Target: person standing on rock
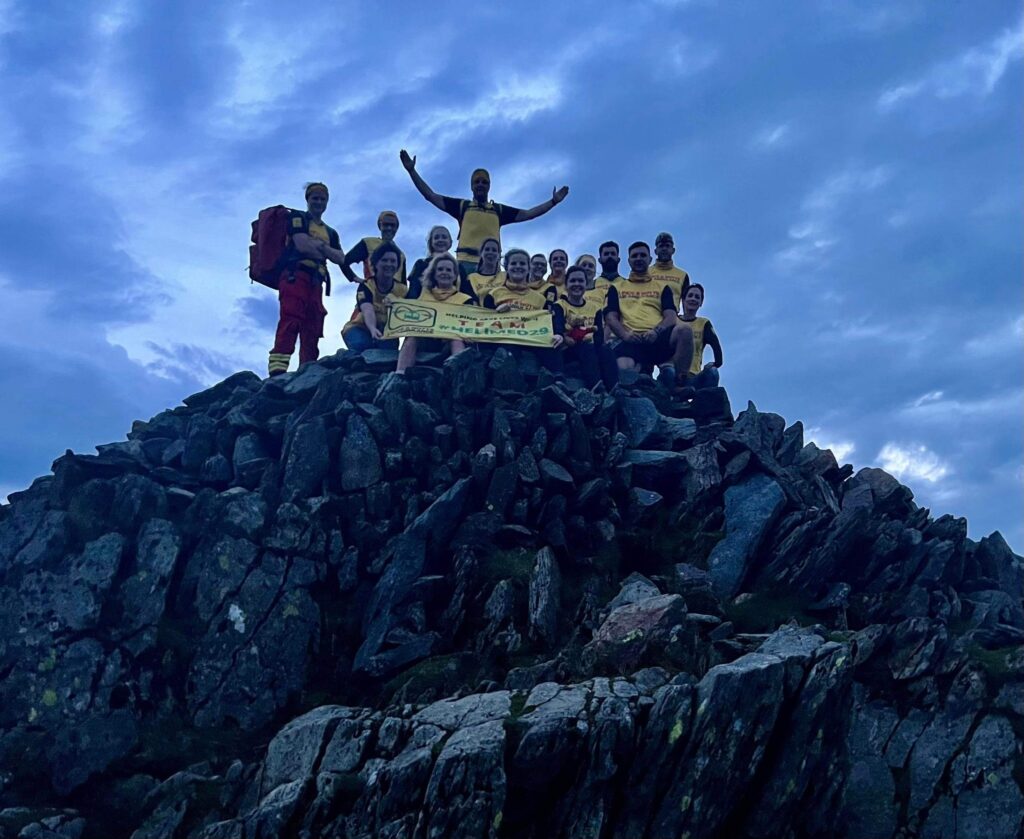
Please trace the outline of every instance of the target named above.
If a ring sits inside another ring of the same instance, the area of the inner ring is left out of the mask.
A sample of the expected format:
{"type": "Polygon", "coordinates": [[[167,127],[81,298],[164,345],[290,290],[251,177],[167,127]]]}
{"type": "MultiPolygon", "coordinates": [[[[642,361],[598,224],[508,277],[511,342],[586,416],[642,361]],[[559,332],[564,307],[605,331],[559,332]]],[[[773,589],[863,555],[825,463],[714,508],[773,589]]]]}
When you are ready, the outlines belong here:
{"type": "Polygon", "coordinates": [[[593,255],[587,254],[583,254],[576,259],[574,265],[583,268],[586,274],[587,284],[586,291],[594,291],[597,271],[597,260],[593,255]]]}
{"type": "Polygon", "coordinates": [[[690,283],[683,300],[683,313],[674,330],[673,340],[677,347],[672,366],[676,372],[677,385],[695,390],[718,387],[720,378],[719,369],[723,364],[723,354],[720,341],[710,321],[706,318],[696,316],[704,301],[704,287],[698,283],[690,283]],[[705,347],[710,347],[714,355],[714,361],[703,364],[703,354],[705,347]],[[687,346],[691,348],[690,357],[686,357],[687,346]],[[688,337],[682,334],[685,330],[690,333],[688,337]]]}
{"type": "MultiPolygon", "coordinates": [[[[423,276],[422,285],[418,282],[411,283],[406,299],[420,299],[452,305],[477,305],[477,299],[459,290],[457,284],[459,273],[457,260],[449,253],[442,253],[433,258],[423,276]]],[[[466,343],[460,339],[427,338],[407,337],[402,341],[396,372],[403,375],[409,367],[415,366],[418,350],[439,351],[447,349],[450,355],[457,355],[466,349],[466,343]]]]}
{"type": "Polygon", "coordinates": [[[472,193],[472,199],[460,199],[441,195],[432,190],[416,170],[416,158],[403,149],[400,153],[401,162],[418,190],[426,200],[458,221],[459,225],[458,244],[456,254],[460,264],[461,273],[465,276],[475,270],[480,257],[480,246],[486,238],[495,238],[500,242],[500,229],[503,225],[527,221],[545,214],[565,199],[569,190],[566,185],[553,190],[551,199],[529,209],[522,209],[489,201],[490,176],[486,169],[479,168],[473,171],[470,184],[472,193]]]}
{"type": "Polygon", "coordinates": [[[556,288],[559,296],[564,292],[564,287],[565,273],[569,263],[569,258],[566,251],[559,248],[551,251],[548,261],[550,266],[551,272],[547,279],[548,285],[556,288]]]}
{"type": "Polygon", "coordinates": [[[655,281],[648,271],[651,258],[649,244],[639,241],[631,245],[628,252],[631,274],[625,282],[608,286],[605,314],[610,329],[620,341],[615,350],[619,370],[652,370],[654,365],[667,364],[677,351],[686,353],[673,343],[673,339],[680,341],[685,339],[688,331],[672,332],[678,320],[671,286],[665,280],[655,281]]]}
{"type": "MultiPolygon", "coordinates": [[[[391,210],[384,210],[378,215],[377,224],[380,236],[376,237],[365,237],[347,253],[345,260],[340,267],[345,276],[352,282],[360,282],[360,278],[352,271],[351,266],[357,263],[363,263],[363,279],[373,278],[373,269],[370,256],[379,246],[385,242],[393,243],[399,227],[398,214],[391,210]]],[[[406,282],[406,263],[404,254],[399,248],[400,264],[395,276],[399,282],[406,282]]]]}
{"type": "Polygon", "coordinates": [[[383,340],[381,331],[386,321],[387,311],[393,300],[405,298],[408,292],[408,285],[395,279],[400,262],[401,251],[391,242],[384,242],[370,256],[374,276],[359,283],[356,294],[356,308],[351,319],[342,329],[342,336],[348,349],[360,352],[371,348],[398,349],[398,339],[383,340]]]}
{"type": "Polygon", "coordinates": [[[292,259],[280,274],[279,283],[280,314],[273,347],[269,354],[268,372],[271,377],[286,373],[298,340],[300,365],[317,360],[326,312],[322,300],[324,283],[330,292],[330,279],[326,264],[328,260],[341,266],[345,258],[337,232],[321,220],[329,199],[329,189],[321,182],[307,184],[305,191],[307,211],[292,211],[289,220],[289,235],[292,259]]]}

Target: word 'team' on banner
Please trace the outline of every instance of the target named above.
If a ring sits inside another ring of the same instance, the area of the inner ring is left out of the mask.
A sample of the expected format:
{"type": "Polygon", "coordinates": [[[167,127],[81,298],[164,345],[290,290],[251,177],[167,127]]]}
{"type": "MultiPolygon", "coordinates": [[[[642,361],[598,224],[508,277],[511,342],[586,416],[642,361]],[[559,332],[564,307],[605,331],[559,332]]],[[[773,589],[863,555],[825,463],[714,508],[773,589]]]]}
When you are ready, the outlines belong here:
{"type": "Polygon", "coordinates": [[[383,334],[384,339],[408,337],[458,338],[478,342],[508,343],[550,348],[554,335],[551,313],[543,310],[525,310],[500,313],[482,307],[450,304],[419,300],[396,300],[390,305],[383,334]]]}

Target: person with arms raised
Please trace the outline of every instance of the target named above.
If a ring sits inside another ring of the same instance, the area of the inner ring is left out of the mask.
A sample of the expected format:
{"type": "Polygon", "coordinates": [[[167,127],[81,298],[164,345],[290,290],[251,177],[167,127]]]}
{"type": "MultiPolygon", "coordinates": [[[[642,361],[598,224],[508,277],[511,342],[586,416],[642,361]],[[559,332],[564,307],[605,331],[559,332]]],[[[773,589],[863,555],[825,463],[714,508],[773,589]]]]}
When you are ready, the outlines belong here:
{"type": "Polygon", "coordinates": [[[394,279],[399,267],[400,251],[392,242],[384,242],[370,256],[374,276],[359,283],[356,294],[356,308],[351,319],[342,330],[342,337],[349,349],[360,352],[370,348],[398,349],[398,339],[383,340],[381,331],[387,316],[387,309],[393,300],[405,298],[409,289],[407,285],[394,279]]]}
{"type": "Polygon", "coordinates": [[[340,266],[345,258],[337,231],[325,224],[322,217],[329,200],[328,188],[323,183],[315,182],[305,187],[306,211],[291,211],[288,221],[289,254],[287,263],[280,276],[278,288],[280,311],[274,346],[269,353],[268,370],[270,377],[286,373],[298,339],[300,365],[316,360],[319,356],[318,342],[322,336],[326,312],[322,300],[322,287],[325,283],[330,294],[330,279],[326,264],[328,260],[340,266]]]}
{"type": "Polygon", "coordinates": [[[494,238],[500,242],[500,228],[505,225],[531,220],[548,212],[565,199],[569,190],[567,186],[554,189],[549,200],[528,209],[521,209],[489,200],[490,176],[487,170],[480,168],[473,171],[470,184],[472,193],[472,199],[460,199],[436,193],[416,171],[416,158],[403,149],[400,153],[400,159],[417,189],[425,199],[457,220],[459,224],[458,244],[456,254],[459,260],[461,272],[465,275],[475,270],[480,257],[480,246],[486,238],[494,238]]]}
{"type": "MultiPolygon", "coordinates": [[[[457,286],[458,272],[458,263],[454,256],[449,253],[442,253],[433,257],[420,282],[411,282],[406,299],[419,299],[454,305],[477,305],[476,299],[458,290],[457,286]]],[[[459,339],[427,338],[407,337],[403,340],[399,355],[396,372],[402,374],[416,363],[418,350],[438,350],[447,349],[450,355],[454,356],[466,349],[465,342],[459,339]]]]}

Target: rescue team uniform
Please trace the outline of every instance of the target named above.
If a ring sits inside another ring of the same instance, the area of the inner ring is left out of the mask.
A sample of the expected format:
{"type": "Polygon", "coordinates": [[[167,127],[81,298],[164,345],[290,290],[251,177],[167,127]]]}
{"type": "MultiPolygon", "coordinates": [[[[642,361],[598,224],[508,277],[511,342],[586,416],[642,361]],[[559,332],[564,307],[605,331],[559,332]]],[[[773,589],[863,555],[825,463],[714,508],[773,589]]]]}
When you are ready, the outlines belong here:
{"type": "MultiPolygon", "coordinates": [[[[632,272],[626,282],[608,287],[606,309],[607,314],[614,312],[618,314],[623,325],[632,332],[639,334],[648,332],[660,326],[665,311],[676,311],[672,288],[667,281],[654,281],[649,274],[639,275],[632,272]]],[[[621,340],[615,349],[615,357],[628,357],[645,367],[667,362],[672,356],[671,329],[664,329],[653,342],[631,341],[621,340]]]]}
{"type": "Polygon", "coordinates": [[[678,383],[698,389],[717,387],[719,382],[719,373],[718,368],[722,367],[723,358],[722,348],[718,337],[710,321],[703,317],[695,317],[691,319],[680,317],[681,322],[690,326],[693,333],[693,356],[689,369],[685,374],[685,382],[680,375],[678,383]],[[714,366],[708,370],[703,370],[703,353],[705,347],[710,347],[714,354],[714,366]]]}
{"type": "MultiPolygon", "coordinates": [[[[504,284],[493,288],[486,295],[482,304],[489,309],[494,309],[507,304],[511,310],[527,311],[548,310],[552,315],[554,334],[564,334],[564,313],[560,307],[551,303],[543,294],[524,285],[521,289],[513,289],[504,284]]],[[[491,344],[487,350],[492,352],[501,345],[515,357],[533,354],[543,366],[553,372],[561,372],[562,358],[556,348],[528,347],[509,344],[505,345],[491,344]]]]}
{"type": "Polygon", "coordinates": [[[607,289],[611,286],[617,286],[621,283],[626,282],[626,278],[616,273],[616,274],[609,276],[603,273],[595,277],[595,283],[594,288],[587,291],[587,295],[599,294],[603,303],[606,302],[607,294],[607,289]]]}
{"type": "Polygon", "coordinates": [[[378,330],[382,330],[386,320],[389,300],[404,299],[410,290],[406,283],[395,280],[390,288],[385,290],[378,287],[376,278],[365,280],[358,285],[356,295],[356,308],[350,320],[342,329],[342,337],[349,349],[360,351],[376,346],[382,348],[398,348],[398,339],[374,341],[365,324],[365,319],[360,306],[365,303],[369,303],[373,306],[378,330]]]}
{"type": "MultiPolygon", "coordinates": [[[[363,263],[363,279],[368,279],[374,276],[373,267],[369,256],[385,241],[380,237],[371,237],[362,238],[351,250],[347,252],[344,261],[346,267],[356,263],[363,263]]],[[[395,275],[396,280],[406,282],[406,261],[404,253],[399,249],[401,253],[398,270],[395,275]]]]}
{"type": "MultiPolygon", "coordinates": [[[[429,301],[454,305],[478,305],[478,299],[455,288],[443,292],[437,288],[426,288],[417,281],[410,281],[409,290],[405,299],[421,299],[429,301]]],[[[451,339],[446,338],[416,337],[418,350],[428,352],[439,352],[444,349],[451,339]]]]}
{"type": "Polygon", "coordinates": [[[406,281],[411,288],[414,283],[420,281],[424,272],[428,266],[432,257],[428,256],[423,258],[417,259],[414,263],[412,268],[409,272],[406,281]]]}
{"type": "Polygon", "coordinates": [[[481,301],[491,289],[504,285],[506,278],[506,273],[500,269],[497,273],[489,275],[473,272],[468,273],[460,284],[460,291],[466,294],[470,294],[481,301]]]}
{"type": "MultiPolygon", "coordinates": [[[[295,251],[293,258],[282,272],[279,279],[280,314],[274,345],[269,354],[268,372],[272,376],[286,372],[298,338],[300,365],[315,360],[319,357],[318,341],[323,335],[324,320],[327,313],[322,301],[322,285],[326,283],[328,296],[330,292],[330,279],[325,260],[300,257],[295,251]]],[[[341,250],[338,232],[321,221],[315,221],[305,211],[291,211],[289,222],[290,237],[301,232],[324,242],[330,247],[341,250]]]]}
{"type": "Polygon", "coordinates": [[[671,286],[674,298],[674,308],[678,310],[681,304],[682,298],[690,284],[690,278],[686,271],[674,265],[672,261],[665,263],[655,261],[648,267],[648,273],[653,280],[667,282],[671,286]]]}
{"type": "Polygon", "coordinates": [[[489,201],[483,204],[471,199],[460,199],[442,195],[443,211],[453,217],[459,224],[458,240],[456,256],[466,274],[474,271],[479,260],[479,249],[486,238],[494,238],[500,242],[500,227],[515,222],[521,209],[489,201]]]}
{"type": "Polygon", "coordinates": [[[609,347],[605,344],[604,309],[603,303],[599,298],[585,296],[583,302],[578,306],[572,304],[566,295],[557,304],[564,313],[565,337],[574,340],[574,346],[565,346],[564,357],[566,361],[575,361],[579,363],[583,380],[587,387],[593,387],[601,379],[609,389],[617,383],[618,375],[614,357],[609,347]]]}

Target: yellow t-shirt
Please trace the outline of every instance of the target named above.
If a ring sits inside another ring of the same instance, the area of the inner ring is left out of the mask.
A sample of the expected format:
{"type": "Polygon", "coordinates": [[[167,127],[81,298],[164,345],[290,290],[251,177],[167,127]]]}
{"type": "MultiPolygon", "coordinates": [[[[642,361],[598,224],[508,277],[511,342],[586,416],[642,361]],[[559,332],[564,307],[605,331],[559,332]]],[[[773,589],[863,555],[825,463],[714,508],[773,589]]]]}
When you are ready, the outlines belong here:
{"type": "Polygon", "coordinates": [[[601,301],[603,306],[606,302],[608,288],[613,285],[617,286],[621,283],[626,282],[626,279],[618,274],[612,281],[602,275],[598,275],[595,279],[595,284],[594,288],[587,291],[585,295],[598,297],[601,301]]]}
{"type": "Polygon", "coordinates": [[[589,297],[585,293],[583,303],[579,306],[572,305],[564,295],[558,302],[564,312],[565,320],[565,335],[576,338],[571,333],[575,330],[584,330],[587,334],[582,340],[587,343],[593,343],[597,322],[604,308],[604,301],[597,296],[589,297]]]}
{"type": "Polygon", "coordinates": [[[487,300],[493,301],[494,309],[506,303],[512,310],[545,310],[547,301],[543,294],[526,286],[521,289],[513,289],[504,284],[491,288],[486,296],[487,300]]]}
{"type": "MultiPolygon", "coordinates": [[[[340,242],[337,232],[321,221],[312,220],[306,213],[299,211],[292,211],[290,229],[291,234],[304,233],[323,242],[333,248],[340,249],[340,242]]],[[[314,269],[324,278],[328,275],[326,261],[307,258],[301,258],[298,263],[302,267],[314,269]]]]}
{"type": "MultiPolygon", "coordinates": [[[[348,255],[352,262],[363,262],[363,277],[367,279],[374,277],[373,267],[370,258],[373,253],[384,241],[381,237],[370,236],[362,238],[348,255]]],[[[395,276],[396,280],[404,282],[406,278],[406,262],[404,253],[401,253],[398,270],[395,276]]]]}
{"type": "Polygon", "coordinates": [[[482,300],[491,288],[504,284],[506,277],[505,271],[499,270],[495,275],[485,275],[475,272],[468,274],[467,278],[477,298],[482,300]]]}
{"type": "Polygon", "coordinates": [[[681,304],[683,290],[690,284],[689,275],[685,270],[675,266],[672,262],[662,263],[656,261],[648,268],[648,273],[652,280],[667,282],[672,289],[676,310],[681,304]]]}
{"type": "Polygon", "coordinates": [[[360,283],[357,288],[356,297],[356,307],[350,320],[342,329],[343,337],[348,330],[355,326],[364,324],[364,316],[361,310],[362,303],[370,303],[373,307],[376,318],[377,329],[382,329],[387,317],[387,308],[391,300],[403,299],[407,296],[409,289],[408,285],[395,281],[388,292],[382,292],[377,286],[375,278],[369,278],[360,283]]]}
{"type": "Polygon", "coordinates": [[[691,327],[693,334],[693,356],[689,371],[689,375],[696,375],[700,373],[703,368],[703,354],[705,346],[704,337],[704,331],[705,325],[709,323],[709,319],[697,316],[692,321],[680,319],[683,323],[691,327]]]}
{"type": "Polygon", "coordinates": [[[655,281],[648,275],[638,276],[632,273],[627,281],[619,284],[610,285],[607,294],[607,308],[609,312],[618,312],[624,327],[636,333],[646,333],[661,324],[664,310],[675,310],[675,304],[671,286],[665,281],[655,281]]]}
{"type": "Polygon", "coordinates": [[[476,305],[473,297],[455,289],[450,290],[446,295],[440,289],[434,288],[424,288],[420,299],[425,299],[440,303],[445,303],[453,305],[465,304],[476,305]]]}

